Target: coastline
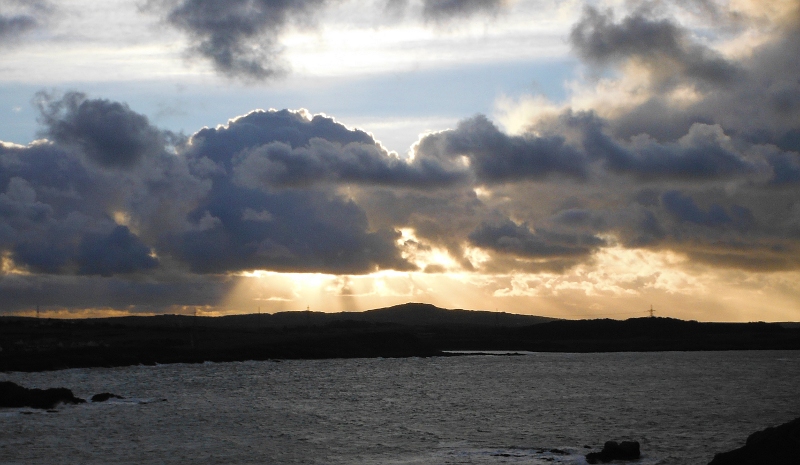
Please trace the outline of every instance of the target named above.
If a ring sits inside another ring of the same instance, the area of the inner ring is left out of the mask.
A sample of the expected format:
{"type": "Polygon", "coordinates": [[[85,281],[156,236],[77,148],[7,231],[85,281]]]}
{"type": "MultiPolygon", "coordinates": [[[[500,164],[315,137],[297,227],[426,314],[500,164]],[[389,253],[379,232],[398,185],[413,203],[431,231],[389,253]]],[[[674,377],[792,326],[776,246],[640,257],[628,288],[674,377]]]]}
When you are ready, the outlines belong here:
{"type": "Polygon", "coordinates": [[[282,359],[322,359],[343,358],[461,356],[467,353],[487,353],[562,352],[567,353],[754,350],[800,350],[800,328],[773,323],[703,323],[665,318],[638,318],[626,320],[539,320],[533,325],[520,318],[506,325],[478,321],[472,312],[425,308],[431,315],[442,315],[448,319],[415,318],[421,309],[412,305],[394,311],[394,321],[378,311],[360,313],[361,321],[352,320],[352,315],[330,314],[294,312],[276,324],[274,315],[243,315],[232,317],[200,317],[170,316],[70,320],[0,317],[0,372],[21,371],[43,371],[74,368],[282,359]]]}

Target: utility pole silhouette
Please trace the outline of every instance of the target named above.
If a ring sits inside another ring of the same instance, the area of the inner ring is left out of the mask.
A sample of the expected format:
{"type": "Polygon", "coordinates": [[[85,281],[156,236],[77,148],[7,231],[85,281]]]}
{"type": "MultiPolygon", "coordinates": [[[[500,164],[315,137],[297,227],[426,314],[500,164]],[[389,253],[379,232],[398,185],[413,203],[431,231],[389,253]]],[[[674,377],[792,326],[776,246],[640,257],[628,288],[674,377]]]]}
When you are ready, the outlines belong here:
{"type": "Polygon", "coordinates": [[[194,349],[196,348],[195,341],[195,335],[197,323],[198,311],[196,306],[194,310],[192,321],[191,336],[191,348],[194,349]]]}
{"type": "Polygon", "coordinates": [[[654,318],[654,315],[655,311],[652,304],[649,310],[648,311],[650,317],[653,318],[654,318]]]}

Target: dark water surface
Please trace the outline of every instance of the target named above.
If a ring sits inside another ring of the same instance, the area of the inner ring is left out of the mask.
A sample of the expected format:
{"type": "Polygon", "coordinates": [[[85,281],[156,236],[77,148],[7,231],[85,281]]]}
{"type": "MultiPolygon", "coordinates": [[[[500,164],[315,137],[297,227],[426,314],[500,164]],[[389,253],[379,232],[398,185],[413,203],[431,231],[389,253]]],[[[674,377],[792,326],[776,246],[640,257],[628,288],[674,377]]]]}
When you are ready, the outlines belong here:
{"type": "Polygon", "coordinates": [[[55,414],[27,409],[0,410],[0,463],[60,463],[91,464],[119,463],[398,464],[584,464],[585,444],[599,449],[606,440],[639,440],[643,453],[641,464],[707,464],[716,453],[741,446],[750,433],[800,416],[800,352],[753,352],[627,353],[597,354],[532,354],[521,356],[468,356],[419,359],[374,359],[230,363],[101,369],[78,369],[38,373],[0,373],[0,380],[9,380],[28,387],[70,387],[80,398],[107,391],[127,397],[122,401],[59,407],[55,414]]]}

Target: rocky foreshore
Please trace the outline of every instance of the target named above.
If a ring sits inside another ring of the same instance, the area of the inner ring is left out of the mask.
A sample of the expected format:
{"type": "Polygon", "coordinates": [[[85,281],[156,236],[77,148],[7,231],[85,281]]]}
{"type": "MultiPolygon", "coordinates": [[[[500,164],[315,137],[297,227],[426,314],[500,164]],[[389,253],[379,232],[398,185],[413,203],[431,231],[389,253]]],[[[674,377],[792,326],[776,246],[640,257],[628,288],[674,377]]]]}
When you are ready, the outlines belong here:
{"type": "Polygon", "coordinates": [[[39,409],[51,409],[62,403],[67,404],[76,404],[85,403],[85,400],[74,396],[73,392],[67,388],[31,389],[26,388],[9,381],[2,381],[0,384],[0,407],[5,408],[18,408],[27,407],[39,409]]]}
{"type": "Polygon", "coordinates": [[[640,450],[640,445],[638,441],[625,441],[618,443],[615,441],[607,441],[604,445],[603,449],[599,452],[588,453],[585,457],[588,464],[606,463],[617,460],[626,461],[635,460],[639,459],[641,455],[640,450]]]}
{"type": "Polygon", "coordinates": [[[716,454],[709,465],[793,465],[800,464],[800,417],[787,423],[774,427],[770,427],[752,434],[747,439],[745,446],[731,451],[716,454]]]}

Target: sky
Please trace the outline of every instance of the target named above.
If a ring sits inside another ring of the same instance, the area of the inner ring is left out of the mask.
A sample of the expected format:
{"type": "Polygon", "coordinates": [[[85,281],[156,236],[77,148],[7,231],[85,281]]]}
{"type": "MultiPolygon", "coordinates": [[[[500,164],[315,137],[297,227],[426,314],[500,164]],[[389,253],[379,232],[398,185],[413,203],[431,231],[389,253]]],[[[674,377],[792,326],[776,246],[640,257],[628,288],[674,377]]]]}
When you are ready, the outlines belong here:
{"type": "Polygon", "coordinates": [[[652,304],[656,315],[702,321],[800,321],[800,25],[800,2],[781,0],[107,0],[0,0],[0,314],[73,317],[171,313],[216,315],[294,310],[354,311],[410,302],[576,319],[644,317],[652,304]]]}

